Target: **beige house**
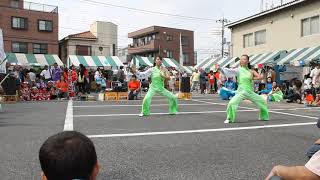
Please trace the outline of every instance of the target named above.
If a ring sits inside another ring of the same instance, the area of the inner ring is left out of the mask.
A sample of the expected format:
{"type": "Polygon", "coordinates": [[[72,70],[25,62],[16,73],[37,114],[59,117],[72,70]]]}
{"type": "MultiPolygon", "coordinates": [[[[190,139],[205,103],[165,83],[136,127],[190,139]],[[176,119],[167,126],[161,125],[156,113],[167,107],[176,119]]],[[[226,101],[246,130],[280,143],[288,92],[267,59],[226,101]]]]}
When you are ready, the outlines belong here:
{"type": "Polygon", "coordinates": [[[117,36],[118,26],[110,22],[105,22],[97,21],[92,24],[89,31],[84,32],[70,35],[64,38],[59,42],[60,56],[61,59],[65,64],[69,55],[92,56],[117,56],[117,36]]]}
{"type": "Polygon", "coordinates": [[[238,57],[244,54],[252,55],[273,52],[283,50],[288,52],[293,49],[312,47],[319,46],[320,44],[320,21],[319,17],[320,13],[320,0],[296,0],[283,5],[257,14],[240,20],[229,24],[227,26],[231,31],[232,35],[231,36],[232,40],[231,47],[231,56],[238,57]]]}

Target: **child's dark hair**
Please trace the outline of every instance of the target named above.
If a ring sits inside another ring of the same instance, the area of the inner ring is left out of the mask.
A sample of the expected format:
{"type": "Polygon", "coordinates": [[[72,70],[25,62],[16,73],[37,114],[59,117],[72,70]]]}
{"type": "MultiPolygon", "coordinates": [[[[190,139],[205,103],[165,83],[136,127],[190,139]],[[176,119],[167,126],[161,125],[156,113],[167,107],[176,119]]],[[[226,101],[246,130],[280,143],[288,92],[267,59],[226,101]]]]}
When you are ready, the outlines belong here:
{"type": "Polygon", "coordinates": [[[69,180],[76,179],[89,180],[96,164],[97,164],[97,157],[94,145],[90,139],[84,135],[78,132],[72,131],[64,131],[48,138],[41,147],[39,153],[39,157],[42,170],[48,180],[69,180]]]}

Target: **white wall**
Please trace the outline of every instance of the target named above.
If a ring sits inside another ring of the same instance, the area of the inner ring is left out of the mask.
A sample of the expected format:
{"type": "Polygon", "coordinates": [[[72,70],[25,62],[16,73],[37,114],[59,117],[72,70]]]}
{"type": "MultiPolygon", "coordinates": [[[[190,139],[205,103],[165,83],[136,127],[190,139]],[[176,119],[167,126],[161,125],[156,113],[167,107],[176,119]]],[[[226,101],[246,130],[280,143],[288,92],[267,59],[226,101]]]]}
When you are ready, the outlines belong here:
{"type": "Polygon", "coordinates": [[[263,18],[259,18],[253,21],[237,26],[232,29],[232,56],[239,56],[242,54],[258,54],[262,53],[275,51],[280,50],[289,50],[298,48],[318,46],[320,45],[320,34],[313,35],[304,37],[301,37],[301,21],[302,19],[318,15],[320,15],[320,1],[312,1],[312,3],[308,3],[303,6],[293,8],[289,8],[280,12],[268,15],[263,18]],[[266,28],[266,44],[244,48],[243,45],[243,34],[253,33],[256,31],[262,30],[266,28]]]}

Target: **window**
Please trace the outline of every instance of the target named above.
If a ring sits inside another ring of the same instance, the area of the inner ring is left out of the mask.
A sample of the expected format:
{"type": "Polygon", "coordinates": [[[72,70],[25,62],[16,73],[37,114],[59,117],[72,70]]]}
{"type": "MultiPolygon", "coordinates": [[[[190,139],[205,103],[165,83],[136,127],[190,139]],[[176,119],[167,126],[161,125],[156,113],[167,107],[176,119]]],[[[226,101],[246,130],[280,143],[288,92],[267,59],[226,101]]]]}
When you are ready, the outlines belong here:
{"type": "Polygon", "coordinates": [[[24,42],[13,42],[12,45],[12,52],[15,53],[28,53],[28,49],[27,46],[28,44],[24,42]]]}
{"type": "Polygon", "coordinates": [[[267,43],[266,42],[266,30],[263,30],[255,32],[255,45],[259,45],[267,43]]]}
{"type": "Polygon", "coordinates": [[[311,31],[311,34],[315,34],[319,33],[319,24],[320,26],[319,20],[319,16],[316,16],[311,18],[310,23],[311,29],[310,27],[311,31]]]}
{"type": "Polygon", "coordinates": [[[39,31],[46,31],[50,32],[53,31],[53,22],[51,21],[43,20],[39,20],[38,23],[38,27],[39,31]]]}
{"type": "Polygon", "coordinates": [[[188,37],[184,36],[181,36],[181,40],[182,46],[188,46],[188,37]]]}
{"type": "Polygon", "coordinates": [[[12,29],[27,29],[28,21],[28,19],[27,18],[19,17],[12,17],[12,22],[11,26],[12,24],[12,29]]]}
{"type": "Polygon", "coordinates": [[[249,33],[251,34],[247,34],[243,36],[243,41],[244,47],[243,45],[244,48],[253,46],[253,33],[249,33]]]}
{"type": "Polygon", "coordinates": [[[171,35],[167,35],[167,39],[166,37],[167,41],[172,41],[173,40],[173,36],[171,35]]]}
{"type": "Polygon", "coordinates": [[[301,22],[302,31],[301,35],[304,36],[312,35],[314,34],[318,34],[320,32],[319,29],[320,24],[319,17],[320,16],[314,16],[314,17],[303,19],[301,22]]]}
{"type": "Polygon", "coordinates": [[[169,58],[173,58],[173,51],[169,50],[166,50],[166,57],[169,58]]]}
{"type": "Polygon", "coordinates": [[[33,53],[36,54],[47,54],[48,52],[48,44],[42,44],[37,43],[33,44],[33,53]]]}
{"type": "Polygon", "coordinates": [[[181,65],[186,64],[188,64],[189,60],[189,57],[187,53],[183,53],[183,64],[181,65]]]}
{"type": "Polygon", "coordinates": [[[77,45],[76,48],[76,55],[87,56],[91,56],[91,46],[87,46],[77,45]]]}
{"type": "Polygon", "coordinates": [[[10,5],[12,8],[19,8],[19,0],[11,0],[10,5]]]}

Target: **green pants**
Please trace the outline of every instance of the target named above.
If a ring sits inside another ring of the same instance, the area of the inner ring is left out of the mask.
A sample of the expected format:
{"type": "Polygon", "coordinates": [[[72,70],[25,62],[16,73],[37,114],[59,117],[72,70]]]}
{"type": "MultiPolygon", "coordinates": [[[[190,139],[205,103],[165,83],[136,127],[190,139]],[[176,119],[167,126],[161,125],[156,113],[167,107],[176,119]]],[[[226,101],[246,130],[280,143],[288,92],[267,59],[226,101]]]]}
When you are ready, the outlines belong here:
{"type": "Polygon", "coordinates": [[[242,101],[246,99],[249,100],[259,107],[260,111],[259,118],[261,120],[265,120],[265,121],[269,120],[269,114],[268,110],[267,103],[263,98],[252,91],[239,91],[241,92],[237,92],[237,93],[230,101],[227,108],[227,120],[228,118],[229,122],[234,123],[236,118],[236,112],[239,105],[242,101]]]}
{"type": "Polygon", "coordinates": [[[178,106],[177,97],[172,93],[165,89],[161,90],[162,91],[157,91],[152,88],[150,88],[147,93],[143,100],[142,111],[143,115],[148,116],[146,115],[150,115],[150,108],[152,97],[157,93],[164,96],[168,99],[169,103],[169,113],[172,114],[176,114],[178,110],[178,106]]]}

